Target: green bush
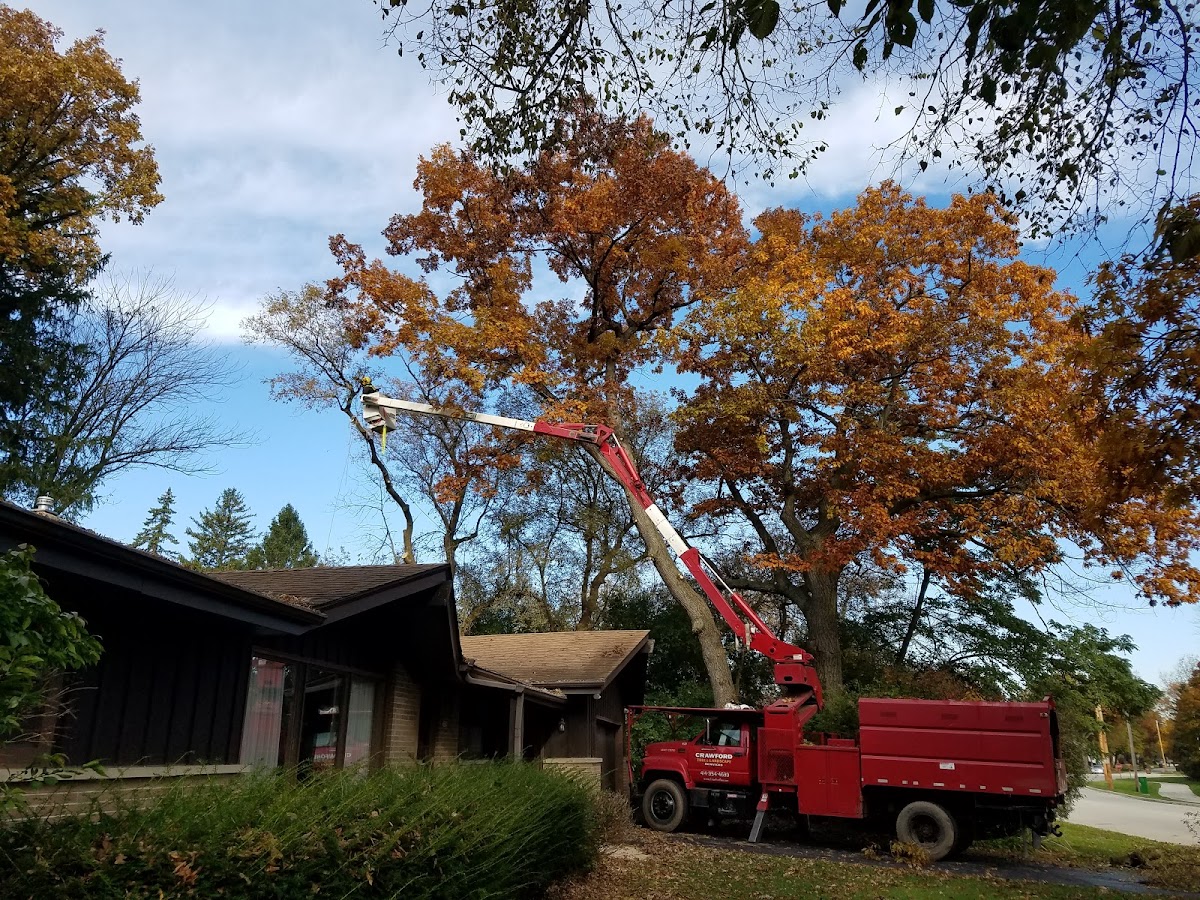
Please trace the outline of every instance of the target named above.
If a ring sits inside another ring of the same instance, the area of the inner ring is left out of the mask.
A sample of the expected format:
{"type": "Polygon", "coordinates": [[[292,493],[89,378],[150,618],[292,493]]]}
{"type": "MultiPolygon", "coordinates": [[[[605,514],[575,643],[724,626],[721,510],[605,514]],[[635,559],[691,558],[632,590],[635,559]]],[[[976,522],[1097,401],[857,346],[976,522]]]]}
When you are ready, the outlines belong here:
{"type": "Polygon", "coordinates": [[[330,773],[299,782],[290,773],[268,774],[222,782],[179,782],[143,809],[127,806],[115,814],[20,823],[0,833],[0,897],[40,898],[213,897],[248,898],[343,897],[468,898],[515,898],[539,896],[551,882],[591,865],[598,847],[596,812],[591,792],[579,782],[526,765],[482,764],[358,773],[330,773]]]}

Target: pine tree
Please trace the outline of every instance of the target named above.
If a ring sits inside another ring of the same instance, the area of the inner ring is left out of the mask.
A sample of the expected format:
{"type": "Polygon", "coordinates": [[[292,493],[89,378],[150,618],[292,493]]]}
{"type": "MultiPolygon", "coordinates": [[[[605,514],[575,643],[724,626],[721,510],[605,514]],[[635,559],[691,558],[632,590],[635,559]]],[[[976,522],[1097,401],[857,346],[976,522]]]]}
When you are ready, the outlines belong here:
{"type": "Polygon", "coordinates": [[[286,504],[272,521],[260,545],[250,550],[246,561],[247,568],[255,569],[301,568],[315,566],[318,560],[307,535],[306,530],[297,512],[291,504],[286,504]]]}
{"type": "Polygon", "coordinates": [[[168,531],[173,521],[175,500],[172,489],[168,488],[157,500],[157,505],[150,510],[141,530],[135,538],[132,546],[159,555],[167,555],[171,551],[164,550],[167,544],[178,544],[178,539],[168,531]]]}
{"type": "Polygon", "coordinates": [[[254,536],[251,524],[251,515],[240,492],[233,488],[228,488],[222,492],[215,508],[203,511],[198,519],[193,519],[196,529],[188,528],[185,533],[192,539],[189,543],[191,558],[188,563],[195,568],[206,570],[225,570],[245,568],[246,557],[253,545],[254,536]]]}

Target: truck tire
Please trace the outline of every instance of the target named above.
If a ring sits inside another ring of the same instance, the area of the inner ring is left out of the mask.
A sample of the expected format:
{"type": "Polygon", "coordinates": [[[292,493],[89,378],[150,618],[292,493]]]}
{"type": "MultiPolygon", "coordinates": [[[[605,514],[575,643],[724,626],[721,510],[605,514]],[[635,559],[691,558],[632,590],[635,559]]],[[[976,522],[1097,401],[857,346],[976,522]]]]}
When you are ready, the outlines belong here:
{"type": "Polygon", "coordinates": [[[955,819],[957,833],[956,838],[949,857],[958,857],[972,846],[975,836],[974,821],[968,817],[960,816],[955,819]]]}
{"type": "Polygon", "coordinates": [[[686,818],[688,810],[688,802],[687,797],[681,785],[672,779],[662,778],[651,783],[643,796],[642,809],[644,819],[650,828],[663,832],[674,832],[686,818]]]}
{"type": "Polygon", "coordinates": [[[896,820],[896,834],[901,842],[915,844],[921,847],[932,861],[942,860],[953,851],[959,838],[959,830],[954,819],[948,811],[938,804],[927,801],[914,801],[902,808],[896,820]]]}

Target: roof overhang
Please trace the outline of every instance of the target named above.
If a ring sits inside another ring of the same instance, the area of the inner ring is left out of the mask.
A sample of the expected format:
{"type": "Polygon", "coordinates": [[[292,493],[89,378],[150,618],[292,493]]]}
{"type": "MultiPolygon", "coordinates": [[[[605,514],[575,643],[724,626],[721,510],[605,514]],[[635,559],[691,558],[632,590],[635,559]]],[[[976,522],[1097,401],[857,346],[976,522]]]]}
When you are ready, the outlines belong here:
{"type": "Polygon", "coordinates": [[[462,677],[467,684],[500,690],[515,694],[523,694],[528,700],[547,706],[559,707],[565,704],[567,699],[565,693],[521,682],[502,674],[466,661],[462,668],[462,677]]]}
{"type": "MultiPolygon", "coordinates": [[[[379,607],[423,592],[430,591],[450,581],[449,566],[430,571],[372,590],[321,605],[320,609],[329,624],[346,619],[379,607]]],[[[457,647],[457,626],[453,630],[455,643],[457,647]]],[[[452,605],[448,605],[452,612],[452,605]]]]}
{"type": "Polygon", "coordinates": [[[296,606],[222,582],[167,560],[108,539],[56,518],[30,512],[0,501],[0,549],[6,550],[27,543],[35,549],[34,564],[36,569],[46,572],[60,572],[101,582],[175,605],[251,625],[266,632],[300,634],[324,622],[326,616],[321,612],[296,606]]]}

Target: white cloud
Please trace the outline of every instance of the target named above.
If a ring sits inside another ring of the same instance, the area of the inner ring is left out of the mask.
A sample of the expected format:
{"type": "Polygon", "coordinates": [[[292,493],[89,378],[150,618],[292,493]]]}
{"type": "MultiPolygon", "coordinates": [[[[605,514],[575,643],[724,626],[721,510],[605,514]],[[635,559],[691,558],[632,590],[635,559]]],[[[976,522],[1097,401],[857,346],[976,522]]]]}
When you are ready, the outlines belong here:
{"type": "Polygon", "coordinates": [[[392,213],[415,209],[419,201],[411,187],[418,155],[458,134],[453,113],[435,94],[424,73],[383,44],[377,9],[366,0],[333,4],[316,0],[143,5],[132,0],[101,0],[85,5],[57,0],[40,0],[34,10],[64,30],[69,41],[105,28],[105,47],[122,61],[124,73],[139,80],[143,97],[139,110],[145,139],[156,148],[165,200],[140,226],[104,225],[102,241],[115,269],[149,271],[172,278],[180,292],[206,297],[214,304],[209,333],[225,341],[237,337],[237,324],[265,293],[334,274],[326,243],[331,233],[343,232],[377,252],[382,250],[381,230],[392,213]]]}

